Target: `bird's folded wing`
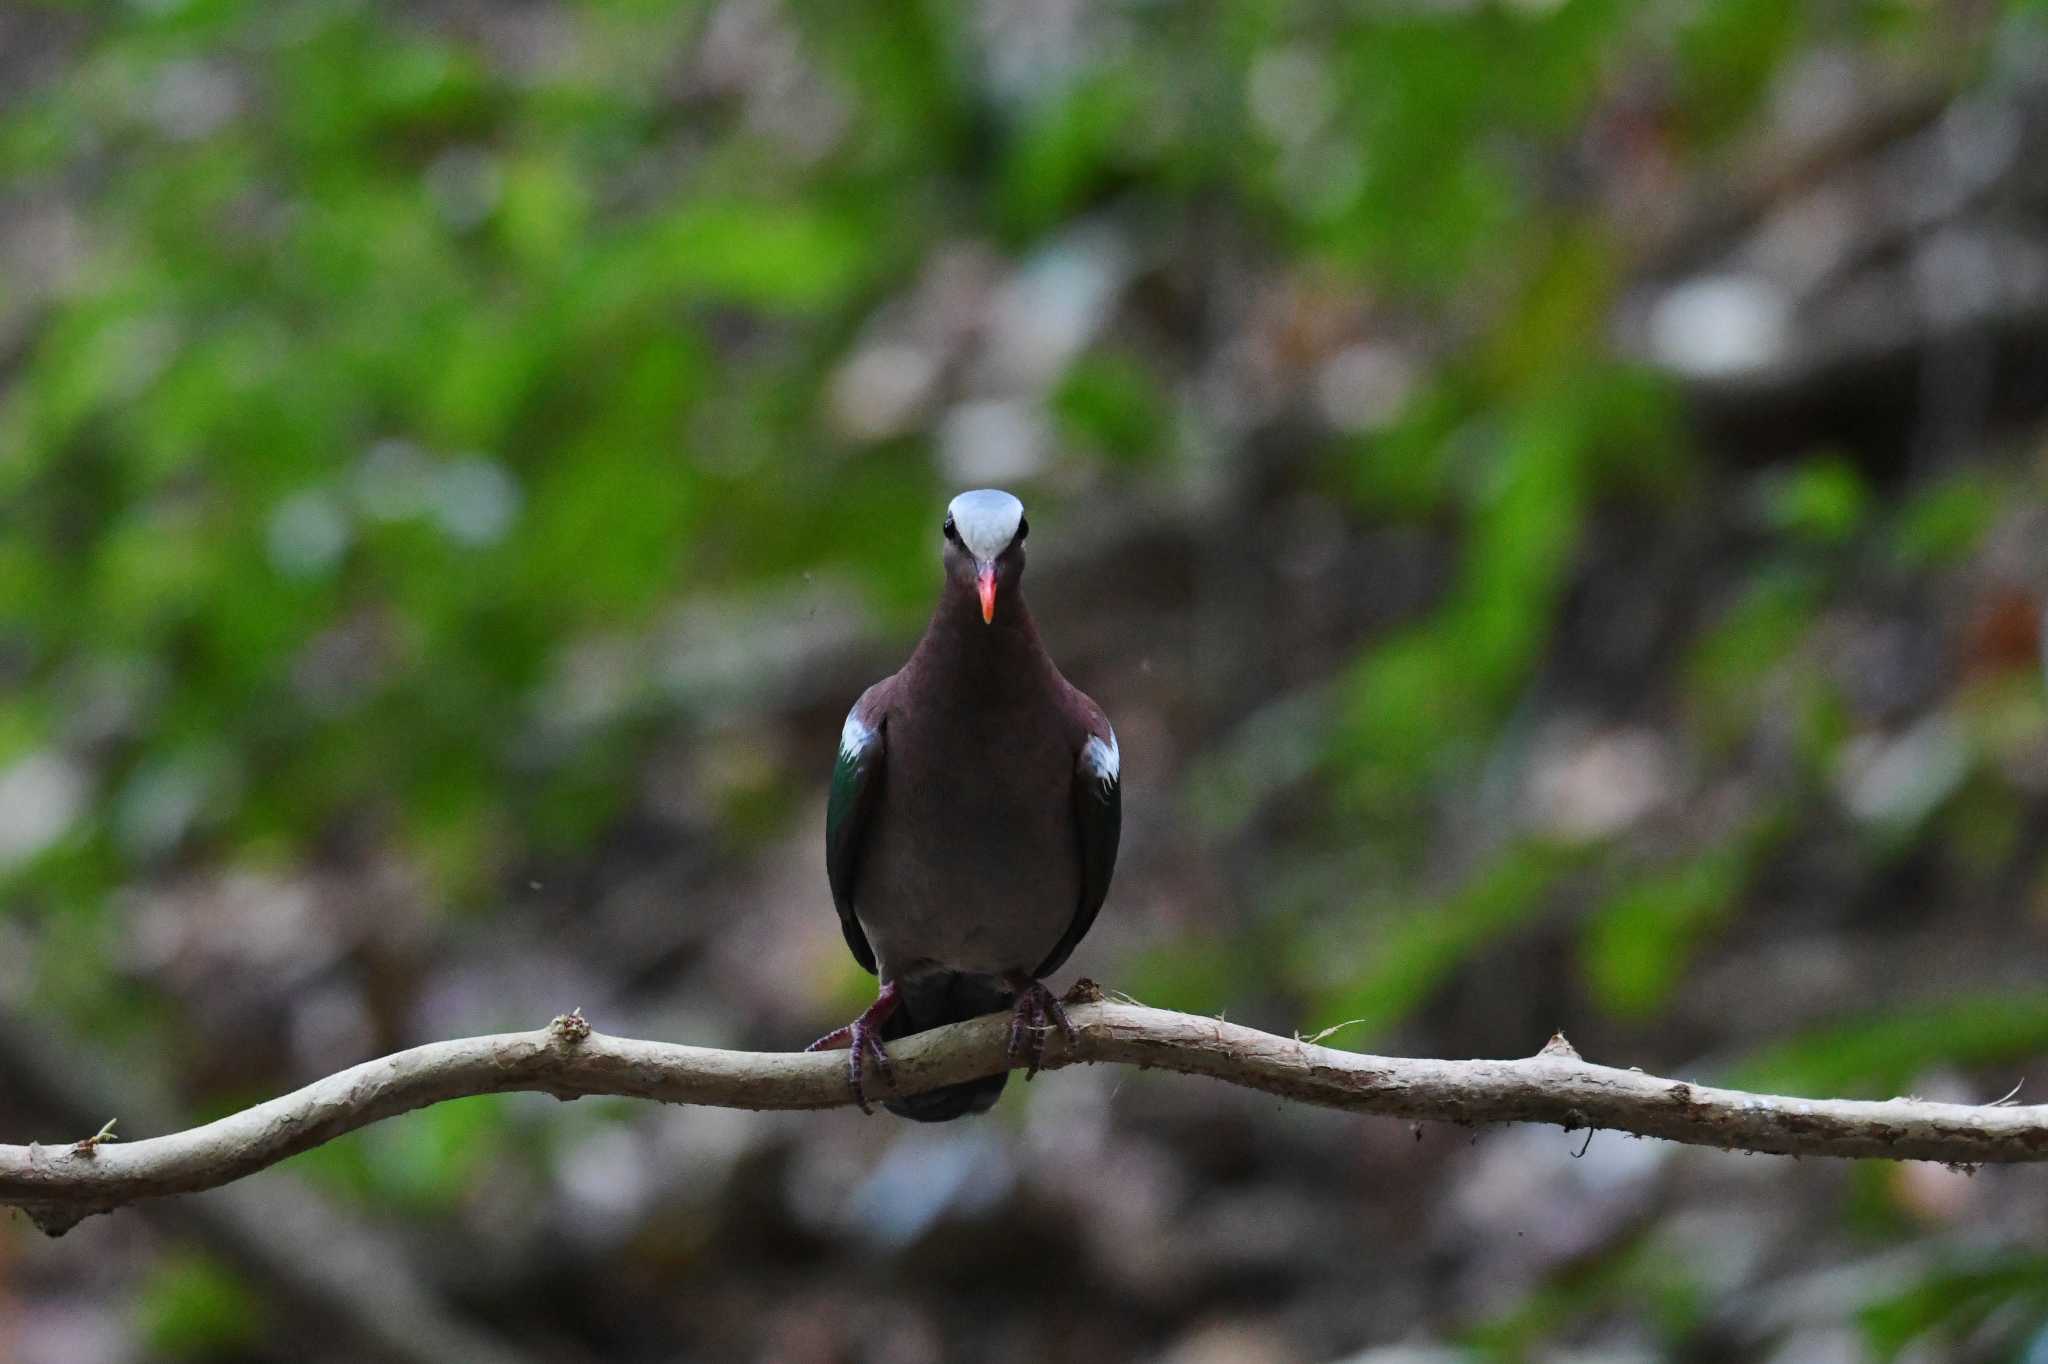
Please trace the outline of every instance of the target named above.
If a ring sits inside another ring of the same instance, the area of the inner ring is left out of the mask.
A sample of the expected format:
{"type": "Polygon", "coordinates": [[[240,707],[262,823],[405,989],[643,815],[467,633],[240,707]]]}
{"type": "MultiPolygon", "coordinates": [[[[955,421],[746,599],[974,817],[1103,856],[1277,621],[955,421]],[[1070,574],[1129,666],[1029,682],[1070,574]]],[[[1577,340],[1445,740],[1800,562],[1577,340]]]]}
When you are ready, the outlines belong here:
{"type": "Polygon", "coordinates": [[[854,893],[867,825],[880,796],[886,743],[879,695],[884,684],[879,682],[862,695],[850,711],[844,724],[828,802],[826,845],[828,880],[847,944],[858,961],[871,973],[877,970],[876,956],[855,914],[854,893]]]}
{"type": "Polygon", "coordinates": [[[1041,979],[1060,968],[1091,927],[1105,899],[1114,870],[1120,838],[1121,818],[1120,753],[1114,733],[1099,709],[1090,704],[1090,730],[1077,758],[1072,791],[1072,803],[1081,871],[1079,900],[1071,925],[1033,975],[1041,979]]]}

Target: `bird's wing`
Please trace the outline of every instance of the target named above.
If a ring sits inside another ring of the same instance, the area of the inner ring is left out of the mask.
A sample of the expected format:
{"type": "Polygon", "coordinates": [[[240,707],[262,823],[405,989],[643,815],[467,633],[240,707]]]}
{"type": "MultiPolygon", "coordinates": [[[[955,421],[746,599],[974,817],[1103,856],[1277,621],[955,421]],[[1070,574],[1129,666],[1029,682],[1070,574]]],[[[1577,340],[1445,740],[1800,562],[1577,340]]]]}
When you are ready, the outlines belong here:
{"type": "Polygon", "coordinates": [[[1072,803],[1081,868],[1081,890],[1075,915],[1065,934],[1033,975],[1041,978],[1060,968],[1091,927],[1107,895],[1118,852],[1121,824],[1120,751],[1113,730],[1098,708],[1090,702],[1087,735],[1077,759],[1072,792],[1072,803]]]}
{"type": "Polygon", "coordinates": [[[828,878],[845,939],[855,958],[871,973],[877,970],[876,956],[855,914],[854,895],[867,825],[879,799],[882,784],[885,743],[880,693],[884,683],[869,688],[851,709],[844,724],[828,802],[826,844],[828,878]]]}

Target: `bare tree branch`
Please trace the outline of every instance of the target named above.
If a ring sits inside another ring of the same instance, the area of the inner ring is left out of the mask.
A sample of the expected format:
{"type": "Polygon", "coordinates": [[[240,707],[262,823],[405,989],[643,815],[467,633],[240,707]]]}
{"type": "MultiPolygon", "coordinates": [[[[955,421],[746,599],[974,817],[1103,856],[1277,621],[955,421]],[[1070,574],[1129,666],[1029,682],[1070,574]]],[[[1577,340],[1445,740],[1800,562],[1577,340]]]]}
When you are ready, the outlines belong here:
{"type": "MultiPolygon", "coordinates": [[[[1899,1098],[1883,1102],[1789,1098],[1716,1088],[1587,1063],[1559,1036],[1532,1057],[1505,1061],[1405,1059],[1348,1053],[1211,1019],[1098,999],[1071,1007],[1078,1043],[1048,1038],[1046,1069],[1079,1063],[1116,1063],[1201,1075],[1308,1104],[1405,1119],[1463,1123],[1538,1122],[1611,1130],[1724,1149],[1776,1154],[1928,1160],[1960,1164],[2048,1160],[2048,1106],[1958,1105],[1899,1098]]],[[[351,1068],[286,1095],[190,1131],[108,1145],[0,1146],[0,1205],[19,1206],[54,1236],[83,1218],[140,1199],[218,1187],[370,1123],[456,1097],[516,1091],[635,1097],[677,1103],[755,1109],[826,1109],[850,1104],[843,1059],[836,1054],[748,1053],[604,1036],[571,1014],[542,1030],[431,1043],[351,1068]]],[[[894,1083],[870,1070],[871,1097],[913,1093],[994,1073],[1006,1066],[1007,1017],[986,1017],[893,1042],[894,1083]]]]}
{"type": "MultiPolygon", "coordinates": [[[[445,1265],[417,1254],[417,1248],[328,1199],[285,1171],[272,1179],[229,1187],[206,1199],[155,1201],[138,1211],[166,1235],[204,1247],[279,1307],[266,1328],[283,1356],[306,1361],[375,1361],[379,1364],[533,1364],[537,1359],[568,1357],[528,1331],[516,1342],[490,1323],[471,1320],[451,1303],[445,1265]]],[[[0,1008],[0,1111],[87,1131],[118,1110],[120,1126],[139,1132],[166,1130],[177,1108],[154,1081],[118,1070],[60,1037],[0,1008]]],[[[47,1227],[62,1227],[84,1213],[58,1210],[38,1217],[47,1227]]]]}

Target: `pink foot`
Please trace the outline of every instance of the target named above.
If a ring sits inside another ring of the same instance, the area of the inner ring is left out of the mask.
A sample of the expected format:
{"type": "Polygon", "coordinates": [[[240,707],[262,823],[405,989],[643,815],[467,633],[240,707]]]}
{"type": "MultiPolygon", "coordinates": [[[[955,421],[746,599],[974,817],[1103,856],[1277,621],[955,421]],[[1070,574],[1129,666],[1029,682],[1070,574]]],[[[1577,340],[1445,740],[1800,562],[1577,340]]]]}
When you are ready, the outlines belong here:
{"type": "Polygon", "coordinates": [[[820,1037],[806,1048],[807,1052],[849,1047],[848,1069],[850,1086],[857,1105],[864,1114],[871,1114],[865,1093],[864,1068],[866,1058],[871,1055],[885,1079],[892,1076],[892,1064],[884,1048],[878,1029],[898,1008],[899,997],[896,985],[892,982],[883,985],[874,1003],[849,1023],[820,1037]]]}
{"type": "Polygon", "coordinates": [[[1025,1059],[1027,1066],[1027,1080],[1035,1076],[1042,1064],[1046,1035],[1050,1028],[1057,1027],[1071,1047],[1077,1040],[1077,1034],[1060,1000],[1041,982],[1019,973],[1013,973],[1005,978],[1016,998],[1009,1034],[1008,1053],[1011,1060],[1025,1059]]]}

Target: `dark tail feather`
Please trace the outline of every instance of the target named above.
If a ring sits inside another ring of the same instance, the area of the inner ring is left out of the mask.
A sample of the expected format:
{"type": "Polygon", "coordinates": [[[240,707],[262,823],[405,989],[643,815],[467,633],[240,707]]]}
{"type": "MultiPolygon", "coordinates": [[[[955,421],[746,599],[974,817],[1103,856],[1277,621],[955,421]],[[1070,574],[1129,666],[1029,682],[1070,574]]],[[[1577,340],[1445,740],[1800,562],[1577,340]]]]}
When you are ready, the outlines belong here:
{"type": "MultiPolygon", "coordinates": [[[[1000,982],[985,976],[951,972],[929,972],[898,982],[903,1002],[882,1028],[883,1039],[892,1040],[952,1023],[1010,1009],[1014,997],[1000,982]]],[[[1006,1072],[943,1087],[910,1096],[883,1101],[886,1109],[897,1116],[921,1122],[942,1122],[985,1112],[995,1104],[1007,1080],[1006,1072]]]]}

